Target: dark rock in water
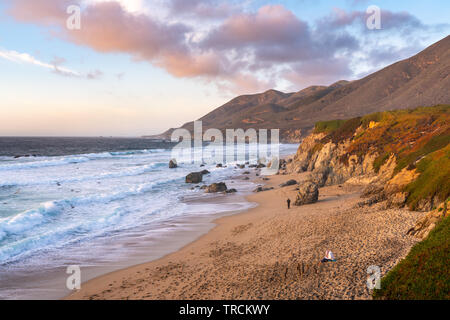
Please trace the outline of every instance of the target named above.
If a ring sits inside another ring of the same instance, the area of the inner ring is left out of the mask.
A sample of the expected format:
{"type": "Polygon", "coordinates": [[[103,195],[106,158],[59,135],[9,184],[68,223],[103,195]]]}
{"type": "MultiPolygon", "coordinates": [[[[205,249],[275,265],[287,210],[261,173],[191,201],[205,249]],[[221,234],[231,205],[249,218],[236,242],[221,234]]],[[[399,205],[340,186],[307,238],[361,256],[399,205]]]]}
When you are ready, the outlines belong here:
{"type": "Polygon", "coordinates": [[[170,160],[169,164],[169,168],[177,168],[177,163],[175,159],[171,159],[173,160],[170,160]]]}
{"type": "Polygon", "coordinates": [[[275,189],[272,187],[263,187],[259,186],[261,187],[256,188],[253,192],[259,193],[260,192],[269,191],[275,189]]]}
{"type": "Polygon", "coordinates": [[[202,172],[201,170],[202,175],[206,175],[211,173],[207,170],[203,170],[202,172]]]}
{"type": "Polygon", "coordinates": [[[244,177],[243,180],[250,180],[250,178],[248,177],[244,177]]]}
{"type": "Polygon", "coordinates": [[[205,167],[205,164],[201,164],[200,167],[205,167]]]}
{"type": "Polygon", "coordinates": [[[260,163],[255,167],[258,168],[264,168],[267,166],[264,164],[260,163]]]}
{"type": "Polygon", "coordinates": [[[270,179],[266,177],[262,178],[263,181],[269,181],[270,179]]]}
{"type": "Polygon", "coordinates": [[[318,201],[319,191],[318,185],[311,181],[307,181],[299,186],[298,194],[294,203],[294,205],[299,206],[305,205],[308,204],[315,203],[318,201]]]}
{"type": "Polygon", "coordinates": [[[246,175],[249,175],[250,173],[251,172],[247,171],[242,174],[246,175]]]}
{"type": "Polygon", "coordinates": [[[245,165],[249,165],[249,164],[248,160],[246,163],[245,161],[245,165]]]}
{"type": "Polygon", "coordinates": [[[297,184],[297,181],[292,179],[293,180],[290,180],[284,183],[280,184],[280,187],[285,187],[295,185],[297,184]]]}
{"type": "Polygon", "coordinates": [[[227,191],[227,187],[225,183],[221,182],[217,183],[214,183],[207,187],[205,191],[207,193],[214,193],[223,192],[227,191]]]}
{"type": "Polygon", "coordinates": [[[202,190],[204,190],[208,188],[206,187],[208,186],[204,185],[199,188],[202,190]]]}
{"type": "Polygon", "coordinates": [[[237,166],[241,169],[244,169],[245,167],[245,165],[239,165],[237,166]]]}
{"type": "Polygon", "coordinates": [[[218,164],[217,163],[216,168],[221,168],[224,166],[222,164],[218,164]]]}
{"type": "Polygon", "coordinates": [[[255,168],[258,166],[256,164],[252,164],[252,165],[247,166],[250,168],[255,168]]]}
{"type": "Polygon", "coordinates": [[[237,193],[237,190],[233,188],[231,189],[229,189],[225,192],[229,194],[233,193],[237,193]]]}
{"type": "Polygon", "coordinates": [[[192,172],[186,176],[186,183],[198,183],[202,182],[203,174],[200,172],[192,172]]]}

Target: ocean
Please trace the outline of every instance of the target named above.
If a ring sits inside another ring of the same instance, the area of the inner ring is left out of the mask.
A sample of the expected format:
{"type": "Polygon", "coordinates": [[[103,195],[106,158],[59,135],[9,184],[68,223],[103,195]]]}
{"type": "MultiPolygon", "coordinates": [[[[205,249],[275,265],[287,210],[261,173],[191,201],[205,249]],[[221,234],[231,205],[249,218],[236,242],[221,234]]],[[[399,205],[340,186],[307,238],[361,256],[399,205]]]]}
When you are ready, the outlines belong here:
{"type": "MultiPolygon", "coordinates": [[[[66,270],[68,265],[78,265],[83,271],[83,281],[107,272],[158,258],[181,247],[207,231],[213,226],[211,221],[217,217],[251,208],[254,204],[247,202],[244,197],[255,188],[255,183],[236,178],[246,169],[237,169],[232,162],[225,168],[218,168],[213,164],[200,168],[199,164],[183,163],[176,169],[168,169],[168,163],[171,158],[171,144],[145,139],[97,138],[0,138],[0,299],[51,299],[60,298],[69,293],[66,287],[66,270]],[[185,176],[192,171],[209,170],[210,174],[204,176],[204,183],[225,182],[229,188],[236,188],[239,192],[233,195],[209,194],[185,182],[185,176]]],[[[280,155],[293,154],[298,145],[280,145],[280,155]]]]}

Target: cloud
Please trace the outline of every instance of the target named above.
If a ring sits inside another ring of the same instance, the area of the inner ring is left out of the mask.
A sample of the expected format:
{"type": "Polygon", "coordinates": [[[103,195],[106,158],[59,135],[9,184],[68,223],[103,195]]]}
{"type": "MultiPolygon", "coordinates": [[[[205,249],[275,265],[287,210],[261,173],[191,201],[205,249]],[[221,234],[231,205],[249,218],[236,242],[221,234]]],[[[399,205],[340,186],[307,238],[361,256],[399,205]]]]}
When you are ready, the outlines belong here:
{"type": "MultiPolygon", "coordinates": [[[[414,16],[405,11],[399,12],[393,12],[386,10],[380,10],[381,20],[381,29],[377,32],[390,31],[409,33],[414,32],[420,29],[424,30],[428,27],[414,16]]],[[[325,17],[321,18],[318,24],[320,29],[323,30],[330,28],[344,28],[353,25],[358,25],[361,29],[366,30],[366,23],[367,19],[370,15],[363,11],[348,11],[338,8],[333,8],[332,12],[325,17]]]]}
{"type": "Polygon", "coordinates": [[[39,60],[27,53],[20,53],[16,51],[10,50],[0,49],[0,57],[7,60],[17,63],[24,63],[31,64],[48,69],[60,74],[70,76],[80,77],[82,75],[76,71],[66,68],[58,66],[63,60],[56,60],[52,63],[46,63],[39,60]]]}
{"type": "Polygon", "coordinates": [[[173,0],[168,2],[168,7],[171,15],[204,20],[210,20],[225,18],[237,13],[243,8],[237,3],[226,2],[218,0],[173,0]]]}
{"type": "MultiPolygon", "coordinates": [[[[268,89],[276,85],[279,80],[288,81],[297,87],[316,83],[325,84],[344,78],[354,77],[357,70],[368,69],[381,62],[388,62],[406,51],[401,48],[395,48],[396,55],[392,55],[393,48],[376,47],[370,44],[371,39],[385,38],[394,34],[411,35],[418,31],[425,31],[427,27],[407,12],[382,11],[382,31],[370,33],[365,26],[367,15],[365,11],[346,11],[337,8],[329,15],[312,23],[301,20],[291,11],[281,5],[265,5],[254,11],[245,9],[242,1],[225,2],[216,0],[170,0],[167,6],[169,13],[162,21],[144,11],[142,1],[108,0],[10,0],[8,12],[18,21],[29,22],[47,26],[52,35],[103,53],[121,53],[130,55],[135,61],[145,61],[164,69],[175,77],[192,78],[215,82],[221,89],[236,93],[268,89]],[[65,28],[66,7],[77,3],[82,5],[81,30],[69,30],[65,28]],[[203,23],[202,19],[212,19],[215,23],[203,23]],[[356,68],[357,63],[373,65],[356,68]],[[374,58],[370,59],[370,51],[374,51],[374,58]]],[[[88,79],[101,77],[101,71],[87,74],[88,79]]]]}
{"type": "Polygon", "coordinates": [[[84,78],[92,80],[100,78],[103,74],[102,72],[98,70],[84,74],[79,72],[62,66],[62,65],[66,60],[60,57],[56,57],[49,63],[44,62],[39,60],[33,56],[27,53],[22,53],[12,50],[0,49],[0,58],[8,60],[15,63],[24,64],[29,64],[44,68],[50,70],[54,73],[63,76],[69,77],[84,78]]]}

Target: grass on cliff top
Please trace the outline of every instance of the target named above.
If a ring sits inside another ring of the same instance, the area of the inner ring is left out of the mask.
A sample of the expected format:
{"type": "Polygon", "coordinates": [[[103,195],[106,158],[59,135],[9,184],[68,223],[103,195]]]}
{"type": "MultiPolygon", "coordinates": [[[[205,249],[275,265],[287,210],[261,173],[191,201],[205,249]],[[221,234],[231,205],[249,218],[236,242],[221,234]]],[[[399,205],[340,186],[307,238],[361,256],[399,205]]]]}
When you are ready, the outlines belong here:
{"type": "Polygon", "coordinates": [[[431,154],[422,159],[416,166],[420,176],[406,187],[405,192],[406,190],[409,194],[407,202],[412,211],[416,209],[421,199],[431,199],[436,197],[441,201],[446,200],[450,195],[450,143],[446,147],[431,154]]]}
{"type": "Polygon", "coordinates": [[[403,300],[450,300],[450,266],[449,262],[450,252],[450,217],[447,217],[439,223],[427,238],[413,247],[407,257],[394,267],[381,281],[381,289],[377,290],[375,289],[373,295],[374,299],[403,300]]]}
{"type": "Polygon", "coordinates": [[[333,120],[329,121],[321,121],[316,123],[315,126],[314,133],[324,133],[328,134],[336,130],[342,126],[347,120],[333,120]]]}

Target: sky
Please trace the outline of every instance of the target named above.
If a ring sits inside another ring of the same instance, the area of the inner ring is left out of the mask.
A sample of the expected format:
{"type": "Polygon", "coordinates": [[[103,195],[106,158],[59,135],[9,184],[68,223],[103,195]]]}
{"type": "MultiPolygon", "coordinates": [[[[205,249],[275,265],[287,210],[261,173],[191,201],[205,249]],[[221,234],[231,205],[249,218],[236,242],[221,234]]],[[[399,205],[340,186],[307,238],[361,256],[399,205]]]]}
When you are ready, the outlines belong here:
{"type": "Polygon", "coordinates": [[[171,127],[178,127],[189,121],[197,119],[238,95],[258,93],[272,88],[286,92],[298,91],[311,85],[329,85],[337,81],[358,79],[397,61],[412,56],[450,33],[450,0],[417,0],[375,1],[367,0],[238,0],[0,0],[0,136],[137,136],[160,133],[171,127]],[[367,28],[367,20],[373,22],[374,11],[367,11],[374,6],[380,9],[380,28],[367,28]],[[80,28],[71,28],[77,17],[67,10],[71,5],[80,8],[80,28]]]}

